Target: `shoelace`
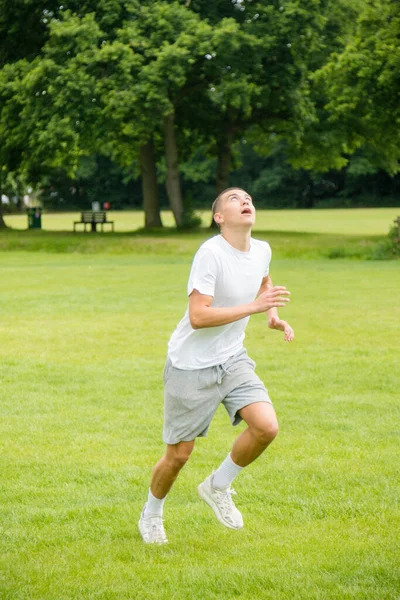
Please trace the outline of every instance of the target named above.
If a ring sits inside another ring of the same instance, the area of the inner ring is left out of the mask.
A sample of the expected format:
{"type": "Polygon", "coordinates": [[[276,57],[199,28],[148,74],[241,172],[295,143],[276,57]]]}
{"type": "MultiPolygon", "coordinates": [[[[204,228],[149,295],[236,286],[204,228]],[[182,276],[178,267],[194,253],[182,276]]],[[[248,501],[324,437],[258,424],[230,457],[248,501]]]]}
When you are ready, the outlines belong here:
{"type": "Polygon", "coordinates": [[[166,540],[165,531],[164,533],[163,524],[163,520],[158,518],[156,519],[152,519],[149,525],[148,535],[153,539],[157,541],[162,541],[166,540]]]}
{"type": "Polygon", "coordinates": [[[215,490],[218,495],[218,499],[219,503],[221,509],[230,511],[234,508],[234,504],[232,499],[232,495],[236,495],[236,493],[234,489],[233,488],[229,488],[225,491],[215,490]]]}

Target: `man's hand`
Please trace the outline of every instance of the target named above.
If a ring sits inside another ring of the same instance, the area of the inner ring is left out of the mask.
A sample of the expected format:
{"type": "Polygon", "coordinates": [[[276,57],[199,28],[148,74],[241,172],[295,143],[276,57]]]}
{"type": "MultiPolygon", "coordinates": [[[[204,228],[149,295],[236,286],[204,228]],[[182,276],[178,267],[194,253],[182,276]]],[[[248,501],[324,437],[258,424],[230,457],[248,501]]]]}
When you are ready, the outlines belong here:
{"type": "Polygon", "coordinates": [[[270,288],[266,291],[262,292],[252,304],[254,309],[254,313],[266,312],[272,308],[284,307],[289,300],[288,295],[289,297],[290,293],[284,286],[275,286],[270,288]]]}
{"type": "Polygon", "coordinates": [[[268,328],[279,330],[284,332],[284,340],[289,342],[294,339],[294,332],[290,325],[286,321],[282,320],[275,316],[269,317],[268,324],[268,328]]]}

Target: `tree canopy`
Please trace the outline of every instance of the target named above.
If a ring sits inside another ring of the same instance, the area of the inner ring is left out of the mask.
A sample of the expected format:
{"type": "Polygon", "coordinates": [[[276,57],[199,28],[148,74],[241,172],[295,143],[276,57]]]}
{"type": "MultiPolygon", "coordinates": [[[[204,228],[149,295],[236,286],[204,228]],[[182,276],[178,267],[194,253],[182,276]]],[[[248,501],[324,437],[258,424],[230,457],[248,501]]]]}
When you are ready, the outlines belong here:
{"type": "Polygon", "coordinates": [[[190,212],[199,182],[216,192],[228,186],[232,173],[245,178],[253,173],[249,186],[263,195],[286,186],[296,204],[311,205],[322,189],[326,192],[354,187],[354,179],[387,173],[388,183],[398,170],[400,146],[399,129],[399,4],[390,0],[264,0],[202,1],[131,0],[69,1],[64,5],[50,1],[44,9],[31,0],[10,3],[0,0],[0,156],[0,189],[17,180],[44,190],[59,181],[65,195],[65,181],[90,181],[99,163],[110,169],[110,180],[123,182],[141,180],[147,227],[161,226],[160,203],[169,203],[179,227],[191,223],[190,212]],[[256,174],[245,163],[250,160],[261,166],[256,174]]]}

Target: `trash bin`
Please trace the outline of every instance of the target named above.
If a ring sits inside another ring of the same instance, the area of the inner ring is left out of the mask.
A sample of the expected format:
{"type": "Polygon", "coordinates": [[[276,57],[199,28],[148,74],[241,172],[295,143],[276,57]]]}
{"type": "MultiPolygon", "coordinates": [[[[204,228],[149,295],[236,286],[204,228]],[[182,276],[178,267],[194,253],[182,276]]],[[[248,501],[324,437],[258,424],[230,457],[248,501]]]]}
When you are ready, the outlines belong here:
{"type": "Polygon", "coordinates": [[[42,224],[41,223],[42,208],[38,207],[32,207],[34,208],[29,208],[27,209],[28,219],[28,228],[31,229],[41,229],[42,224]]]}

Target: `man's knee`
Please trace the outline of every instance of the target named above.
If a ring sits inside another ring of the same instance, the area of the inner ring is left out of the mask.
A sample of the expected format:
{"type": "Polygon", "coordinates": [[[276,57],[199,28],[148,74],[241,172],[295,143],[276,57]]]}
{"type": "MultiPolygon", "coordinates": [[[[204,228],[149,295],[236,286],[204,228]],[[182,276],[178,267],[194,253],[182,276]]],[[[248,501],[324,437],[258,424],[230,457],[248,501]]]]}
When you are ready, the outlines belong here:
{"type": "Polygon", "coordinates": [[[188,442],[183,442],[167,447],[167,459],[173,468],[177,470],[181,470],[188,460],[193,450],[194,443],[188,442]]]}
{"type": "Polygon", "coordinates": [[[279,428],[278,423],[276,419],[269,419],[261,422],[255,426],[251,428],[253,434],[256,438],[258,442],[266,446],[272,442],[275,438],[279,432],[279,428]]]}

